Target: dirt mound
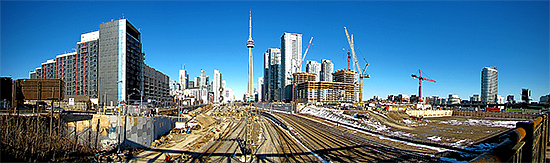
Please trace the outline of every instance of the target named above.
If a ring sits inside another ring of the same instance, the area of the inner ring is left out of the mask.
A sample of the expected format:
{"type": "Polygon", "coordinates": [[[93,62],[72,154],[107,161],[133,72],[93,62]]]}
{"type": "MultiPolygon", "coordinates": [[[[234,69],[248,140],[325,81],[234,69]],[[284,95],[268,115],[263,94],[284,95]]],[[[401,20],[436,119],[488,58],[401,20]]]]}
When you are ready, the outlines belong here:
{"type": "Polygon", "coordinates": [[[204,114],[200,114],[195,117],[195,118],[201,126],[203,128],[209,127],[211,125],[216,122],[216,120],[210,116],[204,114]]]}

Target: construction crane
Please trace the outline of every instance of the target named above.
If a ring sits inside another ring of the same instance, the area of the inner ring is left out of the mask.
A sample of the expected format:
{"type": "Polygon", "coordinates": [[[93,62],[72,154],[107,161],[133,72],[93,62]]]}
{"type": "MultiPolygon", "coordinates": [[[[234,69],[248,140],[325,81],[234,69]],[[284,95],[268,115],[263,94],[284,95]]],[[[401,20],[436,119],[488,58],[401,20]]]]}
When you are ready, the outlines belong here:
{"type": "MultiPolygon", "coordinates": [[[[367,67],[368,69],[369,64],[367,62],[364,69],[361,69],[356,56],[355,51],[353,37],[353,35],[351,35],[351,39],[346,27],[344,27],[347,39],[350,46],[351,52],[353,56],[354,64],[357,68],[357,69],[359,76],[360,81],[359,86],[360,84],[359,97],[359,102],[361,106],[363,102],[362,98],[363,90],[363,78],[370,78],[370,75],[366,73],[367,67]]],[[[355,67],[354,68],[355,70],[355,67]]]]}
{"type": "Polygon", "coordinates": [[[421,76],[421,71],[419,68],[418,73],[419,71],[419,75],[417,76],[413,74],[412,75],[411,74],[412,78],[420,80],[419,81],[418,95],[419,100],[417,101],[422,102],[421,93],[422,82],[425,81],[423,80],[430,81],[436,83],[436,81],[431,79],[427,78],[421,76]]]}
{"type": "Polygon", "coordinates": [[[299,69],[297,70],[301,70],[301,65],[302,67],[303,61],[304,61],[307,54],[310,46],[312,42],[313,37],[311,37],[311,38],[304,54],[302,59],[301,60],[301,61],[297,68],[299,69]]]}

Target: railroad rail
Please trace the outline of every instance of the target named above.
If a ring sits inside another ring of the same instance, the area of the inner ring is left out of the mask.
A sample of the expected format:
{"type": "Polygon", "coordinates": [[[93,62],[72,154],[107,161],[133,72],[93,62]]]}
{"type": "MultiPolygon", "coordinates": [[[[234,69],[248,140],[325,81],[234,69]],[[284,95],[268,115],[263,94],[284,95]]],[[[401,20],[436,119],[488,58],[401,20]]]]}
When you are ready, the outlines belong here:
{"type": "Polygon", "coordinates": [[[236,142],[241,141],[245,141],[240,139],[241,136],[244,135],[244,127],[241,127],[247,124],[246,123],[242,123],[246,120],[244,119],[240,119],[234,127],[232,123],[228,127],[232,130],[221,137],[217,139],[214,140],[216,141],[202,153],[196,157],[195,157],[189,162],[196,162],[194,161],[203,162],[222,162],[223,159],[228,158],[228,159],[235,155],[237,151],[235,147],[233,147],[235,143],[236,142]],[[222,153],[217,153],[220,149],[227,141],[231,141],[232,142],[229,147],[225,149],[222,153]],[[236,132],[238,132],[236,137],[229,138],[236,132]],[[242,128],[241,131],[237,129],[242,128]],[[232,150],[234,151],[229,151],[232,150]],[[214,158],[217,157],[219,158],[214,158]]]}
{"type": "MultiPolygon", "coordinates": [[[[268,123],[264,123],[263,127],[266,132],[265,136],[266,135],[270,135],[269,136],[272,141],[275,148],[276,155],[280,160],[280,162],[321,162],[313,154],[305,149],[292,138],[283,131],[283,129],[287,130],[288,128],[281,122],[277,119],[271,115],[262,112],[262,116],[263,116],[269,119],[268,123]],[[281,128],[277,127],[278,124],[281,128]],[[285,127],[280,126],[282,125],[285,127]]],[[[261,155],[256,156],[260,159],[263,157],[268,157],[261,155]]]]}
{"type": "Polygon", "coordinates": [[[280,117],[281,117],[283,121],[287,122],[289,126],[295,130],[297,136],[304,140],[304,144],[317,153],[326,161],[345,162],[362,162],[385,161],[396,161],[400,162],[405,161],[429,161],[427,162],[436,161],[430,154],[420,153],[416,151],[409,151],[397,148],[361,137],[323,124],[318,123],[308,119],[297,116],[285,114],[275,114],[280,117]]]}

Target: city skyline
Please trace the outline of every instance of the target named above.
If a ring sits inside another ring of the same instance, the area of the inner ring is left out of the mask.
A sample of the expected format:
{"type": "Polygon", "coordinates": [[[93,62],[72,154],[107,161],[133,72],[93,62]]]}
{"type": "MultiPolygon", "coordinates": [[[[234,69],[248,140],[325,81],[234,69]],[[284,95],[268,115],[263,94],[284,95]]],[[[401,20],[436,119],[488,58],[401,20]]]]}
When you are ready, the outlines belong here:
{"type": "MultiPolygon", "coordinates": [[[[347,57],[341,49],[349,49],[343,29],[345,25],[354,36],[360,64],[364,64],[363,57],[370,63],[369,70],[372,78],[364,80],[364,99],[370,99],[375,95],[384,98],[388,95],[401,93],[410,95],[417,94],[417,82],[409,77],[419,68],[439,83],[426,83],[423,89],[423,97],[438,95],[445,98],[448,94],[456,94],[464,100],[473,94],[480,94],[482,67],[499,67],[498,94],[504,96],[512,93],[518,102],[522,88],[531,88],[533,101],[549,93],[548,40],[548,1],[536,2],[319,2],[253,2],[249,4],[244,2],[173,2],[167,3],[139,2],[128,4],[121,2],[2,2],[2,44],[0,76],[11,76],[15,79],[29,78],[29,73],[41,63],[67,51],[72,51],[81,34],[99,30],[98,24],[125,17],[141,31],[146,64],[168,75],[171,80],[178,80],[178,74],[181,64],[185,64],[190,79],[200,75],[200,69],[210,72],[216,69],[224,73],[223,77],[228,87],[235,89],[235,97],[240,98],[246,90],[247,49],[242,45],[248,33],[249,9],[254,10],[254,38],[256,45],[253,51],[254,79],[263,76],[263,54],[269,48],[280,48],[280,39],[284,32],[299,33],[305,38],[316,37],[305,60],[332,60],[334,71],[347,68],[347,57]],[[74,6],[87,5],[86,10],[74,6]],[[320,13],[317,8],[327,10],[320,13]],[[284,11],[298,11],[290,14],[284,11]]],[[[258,83],[255,79],[254,86],[258,90],[258,83]]]]}

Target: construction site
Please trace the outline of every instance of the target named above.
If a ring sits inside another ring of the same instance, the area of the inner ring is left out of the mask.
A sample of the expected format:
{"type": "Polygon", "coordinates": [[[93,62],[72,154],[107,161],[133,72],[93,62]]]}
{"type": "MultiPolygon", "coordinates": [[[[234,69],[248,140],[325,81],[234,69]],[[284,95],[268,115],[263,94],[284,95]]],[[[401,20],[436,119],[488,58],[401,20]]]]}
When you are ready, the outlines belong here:
{"type": "Polygon", "coordinates": [[[4,134],[1,138],[1,162],[149,162],[545,162],[547,158],[549,116],[547,107],[528,113],[490,112],[454,110],[443,108],[426,109],[422,107],[421,86],[423,81],[437,82],[420,74],[411,76],[419,81],[418,102],[414,108],[404,104],[384,103],[363,103],[363,78],[370,78],[367,72],[368,63],[361,69],[355,53],[353,36],[344,28],[351,50],[348,54],[348,67],[331,73],[334,77],[332,81],[318,81],[315,73],[302,72],[292,73],[292,101],[288,103],[271,103],[253,102],[252,61],[252,49],[254,45],[249,24],[249,63],[248,94],[243,98],[248,102],[215,103],[199,105],[177,106],[151,109],[143,106],[142,100],[137,106],[120,100],[116,107],[108,109],[94,106],[75,107],[75,103],[90,100],[73,96],[68,99],[63,92],[65,84],[62,79],[20,79],[9,83],[11,106],[3,106],[0,112],[0,129],[4,134]]]}
{"type": "MultiPolygon", "coordinates": [[[[66,161],[89,162],[114,161],[137,162],[404,162],[450,162],[497,159],[502,160],[515,160],[521,162],[543,162],[546,158],[546,142],[548,142],[548,114],[539,114],[469,112],[450,110],[385,110],[374,107],[362,110],[336,109],[330,107],[307,104],[247,103],[235,103],[227,105],[203,105],[199,106],[161,109],[158,114],[127,114],[132,108],[128,106],[114,112],[94,112],[48,109],[36,105],[35,109],[22,107],[2,111],[1,122],[1,131],[7,134],[1,138],[3,161],[66,161]],[[493,151],[507,151],[502,154],[493,151]]],[[[317,82],[306,81],[297,85],[306,85],[317,82]]],[[[51,98],[52,94],[44,94],[41,98],[51,98]]],[[[311,75],[305,74],[305,80],[311,79],[311,75]]],[[[44,86],[49,84],[42,84],[44,90],[53,90],[44,86]]],[[[352,84],[340,82],[328,82],[333,83],[352,84]]]]}

